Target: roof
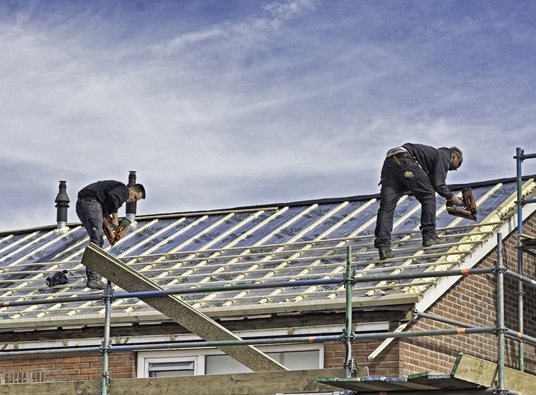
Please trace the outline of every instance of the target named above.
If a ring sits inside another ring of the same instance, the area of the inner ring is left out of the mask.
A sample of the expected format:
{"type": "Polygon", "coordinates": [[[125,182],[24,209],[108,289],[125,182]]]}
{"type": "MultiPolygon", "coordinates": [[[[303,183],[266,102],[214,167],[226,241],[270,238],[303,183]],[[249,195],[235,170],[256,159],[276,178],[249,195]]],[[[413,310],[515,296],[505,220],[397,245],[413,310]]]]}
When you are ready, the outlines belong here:
{"type": "MultiPolygon", "coordinates": [[[[514,230],[509,221],[515,219],[517,180],[513,178],[452,186],[454,192],[471,186],[478,206],[478,220],[474,221],[450,215],[446,212],[444,198],[437,197],[437,226],[447,243],[425,249],[421,246],[420,223],[420,205],[412,195],[405,195],[396,208],[393,238],[396,257],[383,261],[378,260],[377,250],[373,247],[373,235],[379,203],[379,195],[360,196],[208,211],[139,216],[123,238],[111,248],[106,243],[104,249],[166,289],[212,285],[230,285],[301,279],[342,278],[345,271],[347,247],[352,247],[352,262],[357,274],[415,273],[448,268],[473,266],[496,245],[495,234],[514,230]]],[[[53,226],[0,233],[0,297],[4,304],[15,301],[49,298],[51,303],[44,305],[2,307],[0,311],[0,330],[75,326],[102,323],[104,319],[103,301],[55,303],[54,298],[101,293],[85,289],[85,268],[80,262],[88,241],[86,231],[78,222],[60,230],[53,226]],[[65,286],[50,288],[46,286],[45,279],[60,270],[68,270],[69,283],[65,286]]],[[[182,299],[211,316],[233,316],[345,308],[345,291],[343,282],[339,284],[216,292],[183,295],[182,299]]],[[[441,279],[426,278],[413,280],[377,281],[356,284],[353,291],[354,306],[385,305],[431,302],[439,297],[441,279]]],[[[166,320],[160,313],[135,298],[126,298],[113,301],[113,322],[133,323],[166,320]]],[[[522,179],[524,196],[534,196],[536,185],[533,176],[522,179]]],[[[528,217],[534,210],[534,205],[528,205],[523,211],[528,217]]]]}

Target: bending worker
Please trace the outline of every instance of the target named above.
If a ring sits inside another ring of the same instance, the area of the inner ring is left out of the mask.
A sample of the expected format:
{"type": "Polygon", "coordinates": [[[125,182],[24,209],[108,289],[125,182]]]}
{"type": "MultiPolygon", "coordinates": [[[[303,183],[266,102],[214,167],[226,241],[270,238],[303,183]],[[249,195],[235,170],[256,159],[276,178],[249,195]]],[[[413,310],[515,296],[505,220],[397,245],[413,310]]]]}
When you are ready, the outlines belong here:
{"type": "Polygon", "coordinates": [[[381,171],[381,179],[380,206],[378,211],[374,245],[379,251],[380,260],[395,257],[391,247],[391,234],[393,226],[393,216],[397,203],[404,193],[409,190],[421,204],[421,220],[422,246],[427,247],[442,243],[436,232],[436,192],[456,206],[463,206],[463,201],[452,193],[445,183],[448,171],[457,170],[463,162],[463,156],[461,150],[456,147],[447,148],[443,147],[437,149],[428,145],[407,143],[402,146],[394,148],[388,151],[381,171]]]}
{"type": "MultiPolygon", "coordinates": [[[[90,238],[90,242],[102,248],[104,243],[103,230],[103,216],[112,216],[112,224],[115,228],[119,225],[118,210],[124,202],[135,202],[146,197],[145,188],[140,184],[136,184],[128,187],[121,182],[110,180],[94,182],[79,191],[76,206],[76,212],[80,220],[84,226],[90,238]]],[[[86,287],[94,289],[99,289],[103,290],[106,286],[99,274],[87,268],[86,269],[87,280],[86,287]]]]}

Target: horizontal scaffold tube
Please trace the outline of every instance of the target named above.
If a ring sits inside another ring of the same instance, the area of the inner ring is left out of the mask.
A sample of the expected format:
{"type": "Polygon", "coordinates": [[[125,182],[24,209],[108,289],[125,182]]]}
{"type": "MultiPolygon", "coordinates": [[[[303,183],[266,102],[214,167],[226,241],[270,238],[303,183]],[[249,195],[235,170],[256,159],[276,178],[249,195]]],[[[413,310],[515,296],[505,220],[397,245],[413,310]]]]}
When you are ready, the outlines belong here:
{"type": "Polygon", "coordinates": [[[415,315],[419,317],[426,318],[440,322],[449,324],[455,326],[470,328],[473,328],[477,326],[463,323],[443,317],[433,314],[417,311],[415,311],[415,315]]]}
{"type": "Polygon", "coordinates": [[[523,160],[525,159],[529,159],[536,158],[536,153],[532,153],[534,154],[522,154],[522,158],[523,160]]]}
{"type": "Polygon", "coordinates": [[[486,274],[495,272],[493,268],[483,268],[479,269],[463,269],[440,271],[435,271],[427,272],[416,274],[393,274],[364,276],[354,277],[354,282],[368,282],[390,280],[403,280],[407,279],[428,278],[440,277],[455,276],[462,276],[478,274],[486,274]]]}
{"type": "Polygon", "coordinates": [[[519,274],[510,270],[506,269],[505,270],[505,275],[515,278],[525,283],[534,287],[536,286],[536,281],[533,280],[525,276],[519,274]]]}
{"type": "MultiPolygon", "coordinates": [[[[192,288],[172,288],[164,290],[154,291],[145,291],[113,294],[112,300],[131,298],[136,298],[157,297],[171,295],[178,295],[219,292],[271,288],[279,288],[305,286],[343,284],[343,278],[338,278],[334,279],[302,280],[294,280],[282,282],[245,283],[241,284],[217,286],[207,286],[192,288]]],[[[7,302],[3,302],[0,307],[10,307],[32,305],[56,303],[66,303],[84,301],[92,301],[103,300],[103,295],[88,295],[86,296],[63,297],[7,302]]]]}
{"type": "MultiPolygon", "coordinates": [[[[313,336],[307,337],[303,336],[293,337],[270,338],[234,340],[216,341],[195,341],[191,342],[175,343],[169,347],[183,348],[218,347],[230,346],[247,345],[280,344],[285,343],[316,343],[332,341],[341,341],[341,335],[326,335],[322,336],[313,336]]],[[[458,328],[450,330],[435,330],[415,332],[393,332],[377,333],[353,334],[352,339],[353,342],[361,340],[375,339],[396,338],[415,337],[445,335],[457,335],[470,334],[493,333],[496,329],[491,327],[489,328],[458,328]]],[[[115,351],[130,351],[138,349],[139,345],[115,345],[111,347],[115,351]]]]}
{"type": "MultiPolygon", "coordinates": [[[[145,291],[114,294],[112,300],[131,298],[137,298],[156,297],[170,295],[180,295],[244,290],[306,286],[343,284],[343,278],[335,279],[301,280],[293,280],[282,282],[247,283],[230,285],[216,286],[208,286],[192,288],[174,288],[158,291],[145,291]]],[[[394,274],[363,276],[354,277],[352,282],[356,283],[393,280],[442,277],[491,273],[495,269],[487,268],[481,269],[464,269],[428,272],[417,274],[394,274]]],[[[0,307],[10,307],[57,303],[64,303],[94,301],[103,300],[103,295],[88,295],[86,296],[78,296],[40,299],[3,302],[0,307]]]]}
{"type": "Polygon", "coordinates": [[[528,342],[536,345],[536,338],[508,329],[505,332],[507,336],[520,340],[524,340],[528,342]]]}
{"type": "MultiPolygon", "coordinates": [[[[319,336],[307,336],[264,338],[255,338],[236,340],[210,341],[195,341],[139,344],[128,344],[110,345],[111,352],[124,351],[132,351],[156,349],[170,349],[193,348],[218,347],[248,345],[265,345],[299,343],[320,343],[334,341],[341,341],[341,335],[323,335],[319,336]]],[[[415,332],[392,332],[357,334],[353,334],[352,338],[352,342],[363,340],[376,339],[417,337],[428,336],[451,335],[464,335],[488,333],[493,333],[496,329],[492,327],[488,328],[483,327],[481,328],[458,328],[447,330],[435,330],[415,332]]],[[[78,347],[21,350],[5,351],[0,352],[0,357],[19,355],[29,355],[45,353],[47,354],[85,352],[94,352],[101,351],[101,347],[78,347]]]]}
{"type": "Polygon", "coordinates": [[[81,353],[102,352],[101,346],[89,346],[79,347],[73,346],[75,347],[49,348],[40,348],[23,350],[17,349],[10,351],[0,351],[0,357],[20,356],[37,355],[45,355],[71,353],[81,353]]]}
{"type": "MultiPolygon", "coordinates": [[[[309,336],[269,338],[255,338],[236,340],[210,341],[182,341],[136,344],[122,344],[110,345],[110,352],[125,351],[154,350],[190,348],[218,347],[225,346],[256,345],[288,344],[289,343],[320,343],[330,341],[341,341],[341,335],[322,335],[320,336],[309,336]]],[[[18,349],[0,352],[0,357],[22,355],[47,354],[72,353],[83,352],[102,352],[101,346],[87,346],[83,347],[71,346],[73,347],[55,348],[38,348],[23,350],[18,349]]]]}
{"type": "Polygon", "coordinates": [[[376,339],[399,338],[419,337],[428,336],[453,335],[462,335],[492,333],[496,332],[496,327],[472,327],[470,328],[459,328],[440,330],[418,331],[395,332],[377,333],[354,334],[353,341],[376,339]]]}

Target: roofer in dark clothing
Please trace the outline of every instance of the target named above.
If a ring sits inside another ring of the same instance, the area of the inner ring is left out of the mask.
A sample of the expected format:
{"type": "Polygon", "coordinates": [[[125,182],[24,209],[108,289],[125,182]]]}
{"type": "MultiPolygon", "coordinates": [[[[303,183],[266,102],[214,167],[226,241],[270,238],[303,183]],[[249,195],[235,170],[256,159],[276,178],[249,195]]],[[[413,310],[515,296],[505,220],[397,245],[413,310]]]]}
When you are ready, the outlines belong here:
{"type": "MultiPolygon", "coordinates": [[[[145,198],[145,190],[142,184],[136,184],[132,186],[128,186],[120,182],[111,180],[106,180],[93,183],[85,187],[79,191],[76,206],[77,215],[84,226],[89,236],[91,242],[102,248],[104,243],[103,230],[103,220],[104,216],[112,216],[112,226],[117,227],[119,223],[118,214],[118,209],[126,202],[134,202],[145,198]]],[[[105,285],[100,275],[86,267],[87,280],[86,287],[94,289],[105,289],[105,285]]]]}
{"type": "Polygon", "coordinates": [[[407,143],[402,146],[394,148],[388,151],[381,171],[381,179],[380,206],[378,211],[374,245],[379,251],[380,260],[395,257],[391,247],[391,234],[393,226],[393,216],[397,203],[404,193],[409,190],[421,204],[421,220],[422,246],[427,247],[442,243],[436,232],[436,192],[456,206],[463,206],[463,201],[452,193],[446,184],[447,171],[459,169],[463,161],[462,151],[456,147],[447,148],[443,147],[437,149],[427,145],[407,143]]]}

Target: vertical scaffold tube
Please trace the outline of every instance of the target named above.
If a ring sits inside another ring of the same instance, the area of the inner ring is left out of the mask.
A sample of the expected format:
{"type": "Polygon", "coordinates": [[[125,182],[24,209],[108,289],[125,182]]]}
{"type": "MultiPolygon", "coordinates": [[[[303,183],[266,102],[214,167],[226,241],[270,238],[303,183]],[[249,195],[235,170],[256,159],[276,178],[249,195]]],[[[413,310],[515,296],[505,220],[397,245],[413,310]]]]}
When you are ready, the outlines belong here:
{"type": "MultiPolygon", "coordinates": [[[[518,238],[517,242],[518,262],[518,274],[523,275],[523,253],[521,239],[523,231],[523,220],[522,211],[523,205],[522,182],[522,164],[524,157],[524,152],[519,146],[516,150],[517,178],[517,228],[518,238]]],[[[518,317],[519,325],[518,330],[520,333],[524,333],[524,295],[523,284],[520,280],[518,283],[518,317]]],[[[522,340],[519,341],[519,369],[522,373],[524,370],[524,344],[522,340]]]]}
{"type": "Polygon", "coordinates": [[[502,237],[501,233],[498,233],[497,238],[497,248],[496,275],[497,287],[496,291],[497,295],[496,300],[497,327],[498,345],[498,387],[497,389],[499,394],[503,394],[505,390],[505,333],[506,331],[504,313],[504,268],[502,237]]]}
{"type": "Polygon", "coordinates": [[[107,284],[104,297],[105,303],[105,314],[104,333],[104,337],[102,347],[103,362],[102,375],[102,388],[101,395],[108,395],[109,391],[110,378],[109,373],[109,365],[110,343],[111,309],[111,305],[113,297],[113,291],[112,286],[110,281],[107,281],[107,284]]]}
{"type": "Polygon", "coordinates": [[[347,246],[347,262],[345,282],[346,296],[346,317],[345,342],[345,349],[346,353],[345,364],[345,372],[347,378],[351,377],[352,369],[352,352],[351,345],[353,338],[352,311],[352,296],[353,276],[351,252],[351,246],[347,246]]]}

